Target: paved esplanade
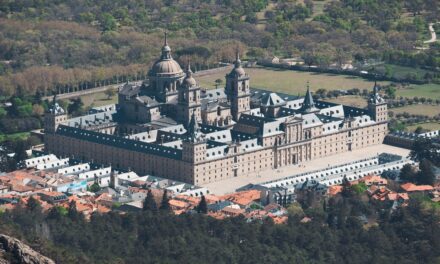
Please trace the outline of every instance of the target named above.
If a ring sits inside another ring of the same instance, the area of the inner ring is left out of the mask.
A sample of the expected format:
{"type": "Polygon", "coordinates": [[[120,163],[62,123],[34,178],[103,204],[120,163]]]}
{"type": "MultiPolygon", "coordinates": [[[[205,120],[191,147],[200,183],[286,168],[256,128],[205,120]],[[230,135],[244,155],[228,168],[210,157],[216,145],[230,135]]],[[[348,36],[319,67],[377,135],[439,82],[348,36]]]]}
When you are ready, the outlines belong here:
{"type": "Polygon", "coordinates": [[[218,194],[222,194],[234,192],[238,188],[250,183],[256,184],[282,178],[293,175],[327,168],[332,166],[336,166],[374,156],[384,152],[398,155],[405,157],[409,154],[409,150],[382,144],[340,154],[317,159],[305,162],[299,165],[295,165],[276,170],[271,170],[265,171],[257,175],[253,174],[245,175],[241,175],[238,177],[203,185],[202,186],[207,187],[211,193],[218,194]]]}

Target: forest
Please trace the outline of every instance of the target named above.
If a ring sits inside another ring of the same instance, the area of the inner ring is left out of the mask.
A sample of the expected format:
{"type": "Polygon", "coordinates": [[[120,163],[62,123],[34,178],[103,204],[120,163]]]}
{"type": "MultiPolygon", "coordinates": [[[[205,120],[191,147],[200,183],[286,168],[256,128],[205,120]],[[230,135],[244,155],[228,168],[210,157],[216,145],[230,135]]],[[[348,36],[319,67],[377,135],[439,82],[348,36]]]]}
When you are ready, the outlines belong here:
{"type": "Polygon", "coordinates": [[[345,192],[342,196],[323,203],[319,207],[290,210],[288,224],[276,225],[269,221],[248,223],[241,217],[218,220],[198,213],[175,216],[163,210],[120,213],[116,211],[106,214],[93,214],[90,220],[85,220],[73,205],[68,208],[55,207],[48,212],[42,213],[40,204],[31,198],[26,205],[21,204],[11,211],[3,212],[0,217],[0,231],[21,239],[38,251],[53,259],[58,263],[281,263],[438,263],[440,259],[440,234],[439,217],[434,211],[423,206],[415,199],[406,207],[394,209],[376,207],[367,204],[355,196],[354,192],[345,192]],[[378,223],[365,225],[359,216],[367,214],[377,214],[378,223]],[[305,214],[313,220],[305,224],[300,221],[305,214]]]}
{"type": "Polygon", "coordinates": [[[92,1],[80,0],[66,1],[0,0],[0,91],[3,96],[18,95],[49,94],[56,89],[91,85],[117,79],[146,75],[148,67],[158,56],[163,40],[163,32],[168,31],[175,58],[184,64],[189,57],[197,69],[214,68],[220,61],[231,62],[237,49],[248,59],[257,59],[275,55],[288,57],[301,56],[310,64],[326,66],[334,62],[341,63],[348,60],[363,61],[367,59],[383,60],[389,63],[409,66],[438,67],[440,63],[439,46],[433,44],[431,49],[416,52],[413,48],[429,37],[427,23],[439,20],[439,3],[435,0],[355,0],[323,1],[263,0],[198,0],[194,1],[178,0],[140,0],[92,1]],[[315,6],[320,4],[324,6],[320,12],[315,6]]]}

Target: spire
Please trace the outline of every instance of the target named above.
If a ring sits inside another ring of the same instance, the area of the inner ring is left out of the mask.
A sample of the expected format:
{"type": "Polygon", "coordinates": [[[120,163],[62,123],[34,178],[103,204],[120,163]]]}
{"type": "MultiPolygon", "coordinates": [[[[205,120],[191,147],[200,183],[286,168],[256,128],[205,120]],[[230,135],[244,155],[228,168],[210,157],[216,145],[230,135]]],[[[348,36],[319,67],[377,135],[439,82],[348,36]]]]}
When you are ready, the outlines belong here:
{"type": "Polygon", "coordinates": [[[236,54],[235,67],[237,68],[241,67],[241,62],[238,50],[237,50],[236,54]]]}
{"type": "Polygon", "coordinates": [[[304,111],[309,112],[313,112],[317,110],[318,110],[315,106],[314,100],[312,94],[310,90],[310,85],[308,80],[307,83],[307,89],[305,97],[303,102],[303,106],[302,107],[304,111]]]}
{"type": "Polygon", "coordinates": [[[193,72],[192,72],[189,58],[188,60],[187,67],[186,66],[186,71],[187,77],[191,77],[193,72]]]}
{"type": "Polygon", "coordinates": [[[167,32],[165,32],[164,35],[164,44],[162,48],[162,54],[161,59],[163,60],[167,60],[172,59],[171,54],[171,49],[168,44],[167,37],[167,32]]]}
{"type": "Polygon", "coordinates": [[[370,96],[369,102],[374,104],[383,103],[384,101],[384,99],[380,96],[378,87],[376,79],[374,85],[373,89],[373,93],[370,96]]]}
{"type": "Polygon", "coordinates": [[[191,119],[188,125],[187,131],[188,139],[193,142],[197,142],[200,136],[199,128],[195,115],[195,113],[192,113],[191,119]]]}

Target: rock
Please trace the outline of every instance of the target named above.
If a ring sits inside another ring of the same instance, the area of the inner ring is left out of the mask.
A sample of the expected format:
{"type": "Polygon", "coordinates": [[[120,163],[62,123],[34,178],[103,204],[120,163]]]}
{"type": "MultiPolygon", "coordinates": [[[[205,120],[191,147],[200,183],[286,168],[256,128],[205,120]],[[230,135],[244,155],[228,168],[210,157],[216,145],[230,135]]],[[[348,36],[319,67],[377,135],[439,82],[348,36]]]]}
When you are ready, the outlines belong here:
{"type": "Polygon", "coordinates": [[[30,247],[19,240],[15,238],[2,234],[0,234],[0,247],[2,257],[0,260],[0,264],[5,263],[11,263],[11,259],[14,259],[13,263],[34,264],[55,264],[54,261],[42,255],[34,250],[30,247]]]}

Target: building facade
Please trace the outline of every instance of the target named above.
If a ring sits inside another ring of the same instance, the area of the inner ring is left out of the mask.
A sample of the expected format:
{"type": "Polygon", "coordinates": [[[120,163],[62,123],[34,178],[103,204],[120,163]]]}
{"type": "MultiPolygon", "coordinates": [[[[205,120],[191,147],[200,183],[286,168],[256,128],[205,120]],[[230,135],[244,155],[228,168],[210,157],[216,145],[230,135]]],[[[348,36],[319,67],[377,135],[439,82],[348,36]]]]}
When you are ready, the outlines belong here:
{"type": "Polygon", "coordinates": [[[227,74],[225,88],[202,90],[193,76],[189,64],[184,72],[173,58],[166,39],[160,59],[151,68],[148,80],[138,86],[127,84],[120,87],[118,105],[80,117],[70,118],[55,104],[46,115],[45,136],[46,151],[61,156],[67,156],[107,164],[117,168],[128,168],[140,174],[150,174],[198,185],[262,172],[296,164],[306,161],[382,143],[387,132],[387,113],[386,102],[380,97],[376,85],[368,103],[368,108],[364,109],[327,102],[314,100],[308,87],[305,97],[301,97],[250,88],[250,78],[242,67],[238,54],[231,73],[227,74]]]}

